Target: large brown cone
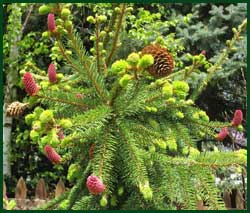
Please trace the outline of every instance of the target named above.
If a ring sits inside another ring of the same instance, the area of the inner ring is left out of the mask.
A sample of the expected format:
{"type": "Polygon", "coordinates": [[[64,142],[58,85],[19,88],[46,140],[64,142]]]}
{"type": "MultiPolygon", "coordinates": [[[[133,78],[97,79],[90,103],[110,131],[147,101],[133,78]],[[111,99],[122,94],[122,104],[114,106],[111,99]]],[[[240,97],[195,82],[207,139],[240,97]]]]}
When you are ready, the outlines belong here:
{"type": "Polygon", "coordinates": [[[174,66],[174,61],[172,55],[168,52],[166,48],[164,48],[157,44],[152,44],[143,48],[142,53],[142,55],[149,54],[151,54],[154,58],[154,64],[148,68],[148,72],[155,77],[164,77],[169,75],[172,73],[174,66]]]}
{"type": "Polygon", "coordinates": [[[14,102],[12,102],[9,106],[8,104],[7,110],[6,112],[7,116],[12,117],[16,117],[21,116],[28,105],[27,103],[23,103],[16,101],[14,102]]]}

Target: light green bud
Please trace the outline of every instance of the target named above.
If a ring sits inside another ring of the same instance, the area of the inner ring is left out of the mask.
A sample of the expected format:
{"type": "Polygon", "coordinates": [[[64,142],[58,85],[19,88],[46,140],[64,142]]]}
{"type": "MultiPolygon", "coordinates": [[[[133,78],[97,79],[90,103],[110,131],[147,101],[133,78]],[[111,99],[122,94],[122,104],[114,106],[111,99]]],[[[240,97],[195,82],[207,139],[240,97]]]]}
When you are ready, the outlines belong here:
{"type": "Polygon", "coordinates": [[[179,119],[183,119],[184,118],[184,114],[180,111],[179,110],[176,114],[176,115],[179,119]]]}
{"type": "Polygon", "coordinates": [[[141,69],[145,69],[154,64],[154,60],[153,56],[149,54],[146,54],[142,56],[138,63],[138,65],[141,69]]]}
{"type": "Polygon", "coordinates": [[[25,122],[27,125],[31,125],[34,120],[36,117],[34,114],[29,114],[25,116],[25,122]]]}
{"type": "Polygon", "coordinates": [[[39,7],[39,14],[41,15],[45,15],[49,13],[50,11],[50,7],[47,5],[43,5],[39,7]]]}
{"type": "Polygon", "coordinates": [[[133,77],[132,75],[127,74],[123,75],[123,76],[119,81],[119,85],[124,88],[125,87],[126,87],[129,82],[133,77]]]}
{"type": "Polygon", "coordinates": [[[31,130],[30,133],[30,137],[32,141],[37,141],[39,137],[39,133],[37,131],[33,130],[31,130]]]}
{"type": "Polygon", "coordinates": [[[68,119],[61,119],[59,123],[59,125],[63,128],[68,129],[66,128],[71,128],[73,126],[72,122],[68,119]]]}
{"type": "Polygon", "coordinates": [[[105,195],[103,196],[102,197],[100,201],[100,205],[103,207],[106,207],[108,203],[106,196],[105,195]]]}
{"type": "Polygon", "coordinates": [[[67,8],[63,8],[61,12],[61,16],[64,20],[68,18],[68,17],[71,13],[71,11],[67,8]]]}
{"type": "Polygon", "coordinates": [[[136,66],[137,65],[140,58],[140,57],[138,53],[133,52],[133,53],[130,54],[127,59],[128,64],[132,66],[136,66]]]}
{"type": "Polygon", "coordinates": [[[88,22],[94,24],[96,23],[96,21],[94,17],[92,16],[88,16],[87,19],[88,22]]]}
{"type": "Polygon", "coordinates": [[[43,111],[40,115],[39,120],[40,120],[42,124],[50,122],[53,118],[53,111],[49,110],[47,110],[43,111]]]}

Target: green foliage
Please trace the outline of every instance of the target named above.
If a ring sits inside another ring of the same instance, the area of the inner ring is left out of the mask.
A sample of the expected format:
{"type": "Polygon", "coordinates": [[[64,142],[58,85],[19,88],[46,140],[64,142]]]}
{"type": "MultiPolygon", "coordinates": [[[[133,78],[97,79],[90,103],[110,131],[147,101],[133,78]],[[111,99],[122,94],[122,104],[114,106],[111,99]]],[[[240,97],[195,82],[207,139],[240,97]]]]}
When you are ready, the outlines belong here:
{"type": "MultiPolygon", "coordinates": [[[[185,209],[196,209],[197,201],[204,200],[208,209],[224,209],[224,205],[219,194],[219,190],[215,183],[216,169],[246,165],[246,156],[242,151],[230,152],[205,152],[198,146],[198,142],[206,139],[215,142],[217,131],[223,127],[231,127],[231,123],[211,121],[205,111],[201,110],[189,97],[197,96],[207,87],[203,81],[198,88],[189,85],[190,79],[193,73],[201,73],[201,67],[210,70],[205,77],[207,84],[213,79],[215,72],[219,74],[218,68],[225,62],[225,58],[230,52],[233,46],[239,39],[239,35],[244,29],[246,22],[241,25],[236,31],[228,49],[222,53],[219,59],[214,63],[208,62],[204,55],[188,55],[184,58],[178,57],[178,53],[184,49],[174,35],[169,32],[171,28],[189,21],[190,14],[182,21],[180,17],[176,21],[168,20],[162,26],[161,13],[152,14],[144,9],[138,9],[138,19],[133,18],[133,11],[125,4],[116,5],[108,4],[103,5],[106,10],[102,9],[98,10],[101,5],[96,6],[90,5],[97,16],[86,16],[87,21],[94,25],[94,30],[91,38],[93,46],[88,53],[75,26],[66,27],[65,22],[73,20],[69,12],[64,10],[63,3],[50,8],[59,10],[54,14],[62,19],[56,23],[60,30],[56,35],[50,35],[56,46],[56,51],[69,67],[69,72],[64,74],[60,81],[55,84],[49,84],[46,76],[41,72],[33,72],[37,84],[43,85],[37,96],[31,97],[27,100],[32,105],[43,103],[46,109],[36,108],[32,114],[26,116],[27,125],[32,125],[31,138],[42,151],[45,145],[50,144],[62,157],[62,164],[54,167],[68,167],[68,180],[74,183],[73,187],[61,197],[54,200],[45,205],[42,209],[118,209],[173,209],[180,206],[185,209]],[[176,66],[173,73],[161,79],[156,79],[147,72],[147,68],[155,62],[152,55],[141,56],[137,50],[130,48],[129,53],[121,57],[121,50],[126,44],[126,39],[131,39],[132,43],[138,40],[144,43],[158,42],[172,53],[176,61],[176,66]],[[89,175],[97,175],[105,185],[105,190],[101,196],[91,195],[86,187],[86,180],[89,175]],[[57,130],[63,130],[65,138],[60,140],[57,130]],[[191,66],[184,66],[186,59],[191,62],[191,66]],[[124,31],[130,24],[131,30],[124,31]],[[99,35],[104,29],[107,34],[99,35]]],[[[197,77],[192,85],[197,84],[197,77]]],[[[57,69],[57,73],[61,73],[61,69],[57,69]]]]}

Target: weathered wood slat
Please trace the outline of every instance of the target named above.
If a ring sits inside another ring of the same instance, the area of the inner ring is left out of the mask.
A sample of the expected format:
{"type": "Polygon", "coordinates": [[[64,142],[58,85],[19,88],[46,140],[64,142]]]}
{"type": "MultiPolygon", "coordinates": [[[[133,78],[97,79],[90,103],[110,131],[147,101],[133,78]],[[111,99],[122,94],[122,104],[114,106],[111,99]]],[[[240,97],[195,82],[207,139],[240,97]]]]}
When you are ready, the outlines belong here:
{"type": "Polygon", "coordinates": [[[64,182],[60,179],[56,186],[55,193],[55,197],[57,197],[64,193],[65,191],[65,187],[64,182]]]}
{"type": "Polygon", "coordinates": [[[236,209],[244,209],[244,201],[242,193],[238,190],[236,192],[235,201],[236,205],[236,209]]]}
{"type": "Polygon", "coordinates": [[[15,193],[15,198],[18,199],[26,199],[27,193],[27,189],[26,184],[23,178],[24,177],[20,177],[16,186],[15,193]]]}
{"type": "Polygon", "coordinates": [[[231,197],[231,193],[227,191],[224,191],[223,196],[224,201],[226,209],[227,208],[228,209],[232,208],[231,197]]]}
{"type": "Polygon", "coordinates": [[[35,193],[35,199],[37,199],[46,200],[47,198],[47,194],[45,182],[43,178],[40,178],[36,186],[35,193]]]}

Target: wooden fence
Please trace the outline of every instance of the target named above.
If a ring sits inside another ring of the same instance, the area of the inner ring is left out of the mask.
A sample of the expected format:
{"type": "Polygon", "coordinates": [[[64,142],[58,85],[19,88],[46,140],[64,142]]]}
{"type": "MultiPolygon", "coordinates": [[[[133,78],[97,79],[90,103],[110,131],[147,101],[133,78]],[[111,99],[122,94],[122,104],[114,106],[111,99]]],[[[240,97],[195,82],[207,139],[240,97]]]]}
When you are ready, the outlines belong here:
{"type": "MultiPolygon", "coordinates": [[[[15,209],[21,209],[26,210],[31,209],[35,209],[39,206],[46,203],[47,201],[51,199],[51,198],[52,197],[48,198],[48,194],[46,190],[46,186],[45,182],[43,178],[40,179],[37,184],[35,190],[35,198],[33,199],[27,199],[27,189],[26,184],[23,178],[21,177],[18,181],[16,186],[15,193],[15,198],[8,199],[10,200],[14,199],[15,200],[17,205],[16,205],[15,209]]],[[[235,189],[230,192],[227,192],[227,191],[223,193],[223,198],[225,203],[225,207],[228,209],[245,209],[245,202],[244,197],[241,192],[237,189],[235,189]]],[[[59,196],[65,192],[65,186],[64,184],[60,179],[55,188],[54,197],[58,197],[59,196]]],[[[200,210],[205,210],[207,209],[203,202],[204,201],[201,201],[197,202],[197,209],[200,210]]],[[[5,182],[3,182],[3,195],[6,195],[7,188],[6,187],[5,182]]]]}
{"type": "MultiPolygon", "coordinates": [[[[16,205],[15,209],[21,209],[26,210],[35,209],[39,206],[44,204],[49,200],[51,199],[51,197],[49,198],[46,189],[46,185],[44,179],[42,178],[38,181],[35,190],[35,195],[34,199],[27,199],[27,189],[26,184],[23,178],[21,177],[18,181],[15,190],[15,198],[10,198],[9,197],[9,201],[14,199],[16,201],[16,205]]],[[[54,197],[57,197],[64,193],[65,190],[65,186],[63,181],[59,180],[55,188],[54,197]]],[[[3,182],[3,195],[6,195],[7,189],[5,182],[3,182]]]]}

